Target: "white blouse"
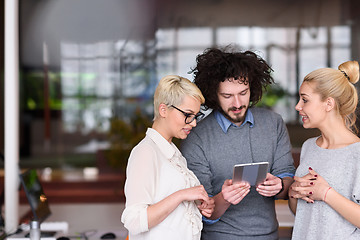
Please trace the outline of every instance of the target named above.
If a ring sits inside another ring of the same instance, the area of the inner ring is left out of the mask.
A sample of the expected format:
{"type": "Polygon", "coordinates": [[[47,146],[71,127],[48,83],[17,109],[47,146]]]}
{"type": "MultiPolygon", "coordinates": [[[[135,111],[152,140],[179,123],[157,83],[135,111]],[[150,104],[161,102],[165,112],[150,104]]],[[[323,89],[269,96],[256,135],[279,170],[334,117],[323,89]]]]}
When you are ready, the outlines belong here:
{"type": "Polygon", "coordinates": [[[163,222],[150,229],[148,228],[147,211],[147,207],[156,203],[175,192],[179,190],[199,185],[200,183],[194,174],[187,167],[186,161],[176,146],[172,142],[171,144],[154,129],[148,128],[146,136],[138,145],[133,148],[128,161],[127,172],[127,178],[125,184],[125,192],[126,200],[125,209],[122,215],[121,220],[129,231],[129,240],[166,240],[170,239],[177,240],[199,240],[202,227],[202,217],[193,200],[192,202],[183,201],[163,222]]]}

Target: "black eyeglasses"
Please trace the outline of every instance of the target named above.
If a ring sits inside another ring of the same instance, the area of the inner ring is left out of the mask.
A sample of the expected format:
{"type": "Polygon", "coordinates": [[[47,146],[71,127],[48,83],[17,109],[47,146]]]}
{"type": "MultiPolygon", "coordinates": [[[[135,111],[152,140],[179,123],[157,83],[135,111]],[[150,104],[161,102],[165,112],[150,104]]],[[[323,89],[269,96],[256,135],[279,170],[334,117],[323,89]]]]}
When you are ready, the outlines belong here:
{"type": "Polygon", "coordinates": [[[196,114],[184,112],[184,111],[178,108],[173,105],[170,106],[181,112],[185,117],[185,123],[188,124],[189,124],[195,120],[201,120],[204,116],[205,115],[201,112],[199,112],[196,114]]]}

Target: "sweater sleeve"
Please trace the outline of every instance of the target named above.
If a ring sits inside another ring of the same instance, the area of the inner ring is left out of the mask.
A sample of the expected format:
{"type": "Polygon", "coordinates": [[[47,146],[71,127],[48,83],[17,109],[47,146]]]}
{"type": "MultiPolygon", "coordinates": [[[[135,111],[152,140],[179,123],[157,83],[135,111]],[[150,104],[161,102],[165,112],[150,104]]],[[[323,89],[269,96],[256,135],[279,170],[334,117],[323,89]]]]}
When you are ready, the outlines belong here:
{"type": "Polygon", "coordinates": [[[291,150],[291,146],[289,137],[288,132],[286,126],[284,122],[280,116],[278,116],[277,121],[277,143],[274,155],[274,163],[272,168],[271,171],[272,174],[281,177],[286,177],[286,176],[290,177],[294,176],[295,170],[291,150]]]}

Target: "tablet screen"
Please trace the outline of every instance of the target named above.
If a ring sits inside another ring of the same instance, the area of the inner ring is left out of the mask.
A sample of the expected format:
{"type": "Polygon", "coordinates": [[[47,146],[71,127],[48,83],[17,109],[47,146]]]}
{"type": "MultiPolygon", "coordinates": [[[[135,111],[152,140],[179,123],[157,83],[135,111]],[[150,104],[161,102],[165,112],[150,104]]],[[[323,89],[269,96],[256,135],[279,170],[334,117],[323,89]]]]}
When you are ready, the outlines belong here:
{"type": "Polygon", "coordinates": [[[252,186],[256,186],[261,183],[266,179],[266,175],[268,170],[268,162],[258,162],[260,163],[255,163],[239,164],[235,165],[233,171],[233,183],[244,181],[249,183],[252,186]]]}

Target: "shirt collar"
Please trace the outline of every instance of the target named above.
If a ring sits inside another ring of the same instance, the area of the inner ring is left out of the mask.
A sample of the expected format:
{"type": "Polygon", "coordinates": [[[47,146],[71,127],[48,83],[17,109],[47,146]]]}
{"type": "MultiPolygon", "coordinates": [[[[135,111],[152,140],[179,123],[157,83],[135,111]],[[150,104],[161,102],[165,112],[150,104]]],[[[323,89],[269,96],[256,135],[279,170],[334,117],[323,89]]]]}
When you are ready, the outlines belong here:
{"type": "Polygon", "coordinates": [[[147,136],[154,141],[154,142],[158,147],[163,154],[164,154],[166,158],[171,159],[175,154],[177,149],[173,143],[169,143],[165,138],[161,136],[161,134],[156,131],[156,130],[152,128],[148,128],[146,133],[146,137],[147,136]]]}
{"type": "MultiPolygon", "coordinates": [[[[228,133],[227,132],[230,126],[239,127],[233,123],[229,120],[221,113],[219,111],[215,111],[214,114],[217,121],[224,133],[228,133]]],[[[247,113],[246,113],[244,122],[242,123],[240,127],[241,127],[247,123],[248,121],[249,123],[252,128],[254,124],[254,118],[252,113],[250,109],[247,109],[247,113]]]]}

